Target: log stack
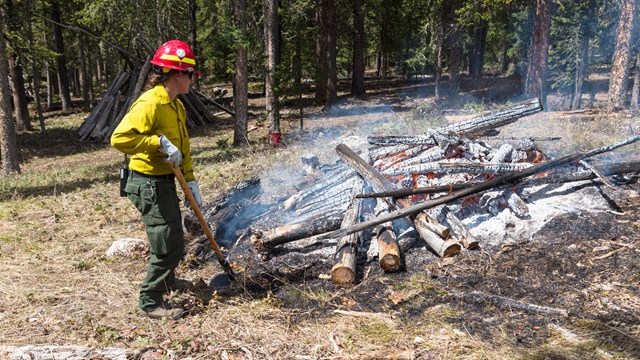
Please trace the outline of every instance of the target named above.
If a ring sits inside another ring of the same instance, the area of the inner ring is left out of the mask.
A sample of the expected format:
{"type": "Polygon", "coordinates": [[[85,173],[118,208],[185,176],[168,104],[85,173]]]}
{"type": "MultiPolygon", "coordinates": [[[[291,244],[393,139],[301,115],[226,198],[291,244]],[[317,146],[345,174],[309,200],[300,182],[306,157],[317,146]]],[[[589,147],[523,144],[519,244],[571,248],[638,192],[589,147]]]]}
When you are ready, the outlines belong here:
{"type": "MultiPolygon", "coordinates": [[[[77,131],[81,141],[92,139],[108,143],[111,136],[116,127],[126,114],[131,106],[144,90],[151,68],[151,55],[144,60],[137,64],[133,69],[120,71],[113,82],[103,94],[97,104],[84,120],[77,131]]],[[[230,115],[235,116],[233,112],[200,92],[193,90],[186,94],[180,94],[179,98],[186,108],[187,116],[187,126],[191,128],[215,122],[214,114],[204,105],[205,102],[223,110],[230,115]]]]}
{"type": "Polygon", "coordinates": [[[375,260],[386,273],[404,269],[403,253],[416,244],[422,244],[438,257],[451,257],[463,251],[478,249],[481,245],[462,220],[469,209],[491,213],[491,206],[508,207],[519,217],[528,217],[526,202],[517,187],[538,184],[546,179],[557,182],[601,178],[603,174],[596,174],[596,168],[606,175],[640,170],[640,163],[617,164],[604,167],[580,164],[578,160],[636,141],[637,137],[615,145],[550,161],[531,139],[522,139],[513,143],[491,146],[477,136],[500,133],[498,128],[519,118],[543,110],[538,99],[516,105],[512,108],[413,136],[371,136],[368,141],[374,146],[358,153],[344,144],[337,145],[336,151],[340,159],[332,165],[313,165],[313,180],[309,185],[263,209],[251,222],[249,233],[236,234],[243,246],[232,250],[236,259],[241,259],[248,245],[260,253],[263,259],[273,259],[278,249],[305,239],[306,250],[297,249],[295,253],[302,257],[309,256],[330,244],[335,245],[333,256],[327,259],[332,280],[340,286],[357,281],[357,264],[375,260]],[[480,198],[477,194],[489,190],[499,196],[480,198]]]}

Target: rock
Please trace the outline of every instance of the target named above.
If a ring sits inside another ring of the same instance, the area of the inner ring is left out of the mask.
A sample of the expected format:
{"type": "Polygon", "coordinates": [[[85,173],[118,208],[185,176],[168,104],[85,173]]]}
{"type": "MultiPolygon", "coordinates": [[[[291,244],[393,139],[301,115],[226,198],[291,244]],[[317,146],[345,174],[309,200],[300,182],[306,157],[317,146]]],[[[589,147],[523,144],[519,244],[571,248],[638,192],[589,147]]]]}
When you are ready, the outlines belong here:
{"type": "Polygon", "coordinates": [[[146,241],[141,239],[133,238],[121,238],[123,239],[116,240],[109,248],[106,252],[106,257],[125,256],[132,256],[139,253],[143,253],[148,251],[148,245],[146,241]]]}

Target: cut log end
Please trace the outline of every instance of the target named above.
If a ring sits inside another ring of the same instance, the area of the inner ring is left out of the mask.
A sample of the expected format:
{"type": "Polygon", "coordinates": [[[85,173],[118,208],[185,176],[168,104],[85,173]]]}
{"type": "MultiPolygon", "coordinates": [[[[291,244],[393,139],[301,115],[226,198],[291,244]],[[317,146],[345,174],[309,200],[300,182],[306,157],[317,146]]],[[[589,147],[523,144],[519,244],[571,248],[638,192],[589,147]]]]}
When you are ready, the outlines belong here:
{"type": "Polygon", "coordinates": [[[338,285],[343,285],[353,283],[355,279],[355,274],[352,269],[346,266],[344,266],[337,264],[331,269],[331,277],[333,282],[338,285]]]}
{"type": "Polygon", "coordinates": [[[464,240],[463,238],[463,245],[466,249],[470,250],[474,250],[480,248],[479,241],[475,239],[469,240],[465,238],[464,240]]]}
{"type": "Polygon", "coordinates": [[[396,272],[401,269],[400,268],[401,263],[400,261],[400,257],[396,254],[387,254],[380,258],[379,263],[380,267],[386,272],[396,272]]]}
{"type": "Polygon", "coordinates": [[[443,243],[439,253],[442,257],[451,257],[456,255],[460,252],[461,248],[460,244],[456,241],[454,240],[448,240],[443,243]]]}

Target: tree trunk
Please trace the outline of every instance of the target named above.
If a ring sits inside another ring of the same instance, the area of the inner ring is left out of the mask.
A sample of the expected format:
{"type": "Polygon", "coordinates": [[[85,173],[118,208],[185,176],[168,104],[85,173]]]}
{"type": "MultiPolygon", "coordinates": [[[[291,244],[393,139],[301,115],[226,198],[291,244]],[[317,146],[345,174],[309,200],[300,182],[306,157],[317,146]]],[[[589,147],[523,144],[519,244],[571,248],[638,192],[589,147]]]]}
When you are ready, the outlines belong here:
{"type": "Polygon", "coordinates": [[[636,59],[634,79],[633,84],[631,102],[631,108],[635,109],[639,109],[640,87],[640,51],[636,55],[636,59]]]}
{"type": "Polygon", "coordinates": [[[45,129],[45,125],[43,113],[41,97],[40,92],[40,86],[41,80],[39,70],[34,61],[32,65],[32,71],[34,94],[36,105],[37,114],[40,126],[40,133],[44,133],[45,129]]]}
{"type": "Polygon", "coordinates": [[[93,107],[95,103],[95,100],[93,88],[94,80],[93,72],[93,68],[92,63],[93,65],[92,51],[88,51],[87,54],[87,71],[89,90],[89,100],[90,108],[94,108],[93,107]]]}
{"type": "Polygon", "coordinates": [[[80,35],[79,37],[80,67],[80,85],[82,90],[83,106],[83,111],[88,111],[90,108],[90,102],[89,95],[91,84],[91,80],[88,75],[87,63],[85,55],[85,43],[80,35]]]}
{"type": "Polygon", "coordinates": [[[293,61],[294,85],[295,92],[297,95],[298,106],[299,112],[299,129],[302,130],[303,128],[303,108],[302,77],[302,63],[301,59],[302,53],[302,35],[297,35],[295,39],[294,56],[293,61]]]}
{"type": "Polygon", "coordinates": [[[436,53],[435,76],[435,86],[434,93],[435,101],[441,101],[441,87],[442,61],[442,56],[443,38],[442,29],[440,28],[440,24],[435,25],[440,29],[434,33],[436,44],[436,53]]]}
{"type": "Polygon", "coordinates": [[[45,66],[46,79],[47,91],[47,109],[51,109],[52,105],[53,91],[52,79],[50,67],[49,62],[47,62],[45,66]]]}
{"type": "Polygon", "coordinates": [[[591,19],[592,19],[595,7],[595,0],[590,0],[587,6],[587,9],[581,22],[579,38],[579,50],[577,53],[576,66],[575,85],[572,104],[571,105],[571,110],[576,110],[581,108],[581,101],[583,93],[584,79],[588,77],[589,57],[589,40],[591,36],[591,19]]]}
{"type": "Polygon", "coordinates": [[[622,0],[621,12],[617,30],[616,45],[612,65],[612,70],[609,88],[609,108],[612,110],[618,110],[624,108],[629,72],[629,62],[632,40],[633,24],[635,13],[636,0],[622,0]]]}
{"type": "Polygon", "coordinates": [[[322,105],[326,104],[327,98],[328,59],[326,55],[327,43],[326,35],[327,31],[326,26],[326,14],[324,10],[325,7],[324,2],[328,0],[316,0],[316,23],[317,31],[315,43],[315,51],[317,59],[317,63],[315,85],[315,101],[317,105],[322,105]]]}
{"type": "Polygon", "coordinates": [[[62,107],[62,111],[66,111],[70,109],[72,104],[71,99],[69,85],[69,80],[68,76],[64,45],[64,41],[62,31],[62,27],[56,23],[61,23],[59,5],[58,0],[53,0],[51,6],[51,15],[53,22],[53,29],[55,41],[55,46],[54,50],[60,55],[56,57],[57,70],[62,107]]]}
{"type": "Polygon", "coordinates": [[[532,36],[527,75],[525,86],[525,96],[529,98],[537,97],[541,99],[544,108],[546,109],[546,91],[545,86],[549,43],[550,21],[550,17],[549,0],[536,0],[535,19],[534,30],[532,36]]]}
{"type": "Polygon", "coordinates": [[[9,54],[8,57],[9,73],[12,81],[11,88],[15,110],[16,120],[16,131],[30,131],[34,130],[31,124],[28,109],[22,68],[17,58],[13,55],[9,54]]]}
{"type": "Polygon", "coordinates": [[[165,24],[162,19],[162,1],[160,0],[155,0],[155,19],[156,35],[157,43],[159,44],[163,43],[165,38],[164,33],[164,28],[165,24]]]}
{"type": "MultiPolygon", "coordinates": [[[[238,46],[236,50],[233,97],[235,109],[235,121],[233,146],[240,146],[248,144],[247,130],[248,118],[248,63],[247,48],[243,46],[238,46]]],[[[246,6],[246,0],[238,0],[234,2],[235,4],[235,11],[234,15],[237,27],[243,35],[246,35],[246,20],[245,16],[246,6]]]]}
{"type": "Polygon", "coordinates": [[[265,81],[265,109],[267,113],[267,122],[270,126],[270,130],[276,132],[280,132],[279,104],[276,79],[277,60],[276,56],[278,45],[278,0],[265,0],[265,42],[266,58],[265,81]]]}
{"type": "Polygon", "coordinates": [[[351,94],[355,97],[359,98],[365,95],[365,85],[364,81],[365,73],[365,31],[364,22],[365,16],[363,7],[365,0],[354,0],[354,32],[353,55],[353,64],[352,85],[351,94]]]}
{"type": "MultiPolygon", "coordinates": [[[[197,0],[189,0],[188,4],[189,16],[189,42],[194,53],[197,59],[199,54],[199,47],[197,41],[197,16],[196,18],[197,10],[197,0]]],[[[192,87],[197,90],[200,90],[200,79],[196,75],[193,79],[192,87]]]]}
{"type": "MultiPolygon", "coordinates": [[[[17,53],[15,51],[7,54],[7,58],[9,66],[9,72],[11,80],[11,87],[13,98],[13,102],[15,110],[16,122],[16,130],[18,131],[33,130],[30,120],[27,101],[22,67],[17,53]]],[[[8,30],[14,32],[21,32],[16,23],[16,17],[12,0],[5,0],[8,21],[7,26],[8,30]]]]}
{"type": "MultiPolygon", "coordinates": [[[[20,171],[15,129],[12,117],[11,102],[8,77],[9,73],[9,67],[6,55],[5,42],[4,36],[0,36],[0,146],[1,170],[3,174],[19,173],[20,171]]],[[[4,9],[0,6],[0,31],[6,31],[6,14],[4,9]]]]}
{"type": "Polygon", "coordinates": [[[482,76],[484,61],[484,55],[486,44],[487,32],[488,28],[487,23],[483,21],[475,26],[473,30],[473,45],[472,52],[470,58],[470,75],[475,78],[483,77],[482,76]]]}
{"type": "Polygon", "coordinates": [[[327,49],[326,55],[327,59],[327,106],[333,105],[337,99],[337,61],[336,57],[337,51],[337,31],[335,22],[336,10],[336,0],[325,0],[326,21],[327,49]]]}
{"type": "Polygon", "coordinates": [[[462,62],[462,51],[461,32],[457,25],[453,25],[456,27],[452,31],[449,39],[450,41],[451,49],[449,63],[449,94],[450,100],[455,103],[458,100],[460,91],[460,70],[462,62]]]}

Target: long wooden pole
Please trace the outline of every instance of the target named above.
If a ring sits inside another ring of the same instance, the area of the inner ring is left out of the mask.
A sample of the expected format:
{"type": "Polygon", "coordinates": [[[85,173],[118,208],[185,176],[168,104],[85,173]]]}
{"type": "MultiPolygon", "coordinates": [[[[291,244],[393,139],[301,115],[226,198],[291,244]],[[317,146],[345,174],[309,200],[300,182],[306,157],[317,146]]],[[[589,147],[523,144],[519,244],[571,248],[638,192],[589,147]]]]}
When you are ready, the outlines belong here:
{"type": "Polygon", "coordinates": [[[235,280],[236,276],[230,265],[223,255],[204,217],[181,171],[177,166],[172,166],[173,172],[178,180],[198,219],[202,228],[210,243],[216,256],[218,261],[227,275],[228,275],[230,280],[235,280]]]}

